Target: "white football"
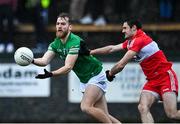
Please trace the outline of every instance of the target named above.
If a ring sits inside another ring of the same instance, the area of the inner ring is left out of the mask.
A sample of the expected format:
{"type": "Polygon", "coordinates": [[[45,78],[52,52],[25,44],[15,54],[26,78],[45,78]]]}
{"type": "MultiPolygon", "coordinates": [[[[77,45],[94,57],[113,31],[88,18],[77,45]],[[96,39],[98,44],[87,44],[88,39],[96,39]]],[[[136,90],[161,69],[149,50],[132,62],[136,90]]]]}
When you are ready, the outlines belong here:
{"type": "Polygon", "coordinates": [[[14,54],[14,59],[17,64],[21,66],[26,66],[30,64],[31,64],[32,60],[33,62],[34,57],[33,53],[29,48],[25,47],[21,47],[17,49],[14,54]]]}

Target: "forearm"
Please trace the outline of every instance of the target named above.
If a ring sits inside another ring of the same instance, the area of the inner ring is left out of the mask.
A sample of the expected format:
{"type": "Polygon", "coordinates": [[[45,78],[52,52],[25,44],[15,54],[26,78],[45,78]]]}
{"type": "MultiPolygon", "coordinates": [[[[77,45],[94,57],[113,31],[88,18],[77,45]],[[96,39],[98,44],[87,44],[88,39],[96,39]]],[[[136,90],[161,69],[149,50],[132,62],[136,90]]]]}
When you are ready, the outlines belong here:
{"type": "Polygon", "coordinates": [[[104,47],[95,49],[90,51],[91,56],[92,55],[99,54],[110,54],[112,51],[113,46],[111,45],[104,47]]]}
{"type": "Polygon", "coordinates": [[[124,66],[120,65],[121,64],[117,64],[113,66],[109,73],[110,73],[111,77],[113,75],[115,75],[123,70],[124,66]]]}
{"type": "Polygon", "coordinates": [[[45,66],[50,63],[46,60],[42,58],[37,58],[33,60],[33,64],[39,66],[45,66]]]}
{"type": "Polygon", "coordinates": [[[136,54],[137,53],[131,50],[129,50],[123,57],[119,62],[114,65],[109,73],[111,74],[109,75],[114,75],[118,73],[119,72],[121,72],[126,65],[136,54]]]}
{"type": "Polygon", "coordinates": [[[48,65],[53,58],[54,58],[55,54],[53,51],[49,51],[45,52],[46,53],[42,56],[44,57],[36,58],[34,59],[33,64],[37,65],[38,66],[44,66],[48,65]]]}
{"type": "Polygon", "coordinates": [[[52,71],[53,76],[56,76],[63,75],[68,73],[73,69],[69,66],[64,66],[58,69],[59,70],[52,71]]]}
{"type": "Polygon", "coordinates": [[[62,66],[64,67],[60,68],[57,70],[50,72],[45,69],[44,70],[44,74],[39,74],[34,78],[41,79],[50,78],[50,77],[62,75],[67,73],[70,72],[70,71],[72,68],[66,66],[62,66]]]}

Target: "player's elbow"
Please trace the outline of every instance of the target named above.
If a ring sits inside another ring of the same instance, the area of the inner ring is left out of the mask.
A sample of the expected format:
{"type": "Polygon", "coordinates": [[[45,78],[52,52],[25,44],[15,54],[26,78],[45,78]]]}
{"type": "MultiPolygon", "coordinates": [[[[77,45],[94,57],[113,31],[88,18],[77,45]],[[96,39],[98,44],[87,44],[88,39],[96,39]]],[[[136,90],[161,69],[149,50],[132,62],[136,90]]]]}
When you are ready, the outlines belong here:
{"type": "Polygon", "coordinates": [[[68,73],[69,72],[73,69],[73,66],[71,65],[67,65],[65,66],[68,73]]]}

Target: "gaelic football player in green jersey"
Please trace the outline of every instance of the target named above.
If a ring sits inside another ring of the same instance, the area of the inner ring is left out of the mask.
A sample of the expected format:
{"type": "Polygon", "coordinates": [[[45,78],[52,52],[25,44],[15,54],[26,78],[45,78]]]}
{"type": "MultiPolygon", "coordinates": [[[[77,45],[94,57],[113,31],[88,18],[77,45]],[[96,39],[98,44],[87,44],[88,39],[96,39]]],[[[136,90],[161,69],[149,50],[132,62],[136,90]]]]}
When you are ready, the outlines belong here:
{"type": "Polygon", "coordinates": [[[33,63],[36,65],[41,66],[45,66],[50,63],[50,61],[55,57],[53,56],[57,55],[62,59],[64,60],[65,64],[64,66],[59,68],[56,70],[50,72],[45,69],[44,70],[44,74],[38,74],[35,78],[41,79],[48,78],[50,77],[63,75],[68,73],[72,70],[73,70],[80,80],[80,89],[82,93],[83,91],[83,97],[81,103],[81,110],[92,116],[98,120],[98,121],[106,123],[120,123],[117,119],[111,116],[108,111],[107,104],[105,97],[105,93],[107,88],[107,84],[106,83],[107,81],[105,72],[103,70],[102,63],[94,57],[91,55],[89,55],[89,51],[86,46],[83,40],[78,36],[72,33],[71,30],[72,29],[71,20],[68,14],[63,13],[58,16],[56,24],[56,37],[53,42],[49,45],[47,52],[44,54],[42,58],[38,58],[34,59],[33,63]]]}

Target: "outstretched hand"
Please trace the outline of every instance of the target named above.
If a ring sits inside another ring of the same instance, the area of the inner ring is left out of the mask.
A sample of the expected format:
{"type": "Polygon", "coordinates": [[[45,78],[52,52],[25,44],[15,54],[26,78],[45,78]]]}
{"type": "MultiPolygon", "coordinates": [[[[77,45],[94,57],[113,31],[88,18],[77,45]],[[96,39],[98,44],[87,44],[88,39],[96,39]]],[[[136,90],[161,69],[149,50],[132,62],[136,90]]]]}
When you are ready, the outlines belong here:
{"type": "Polygon", "coordinates": [[[111,80],[112,82],[115,77],[113,74],[112,77],[109,73],[109,70],[106,71],[106,76],[108,80],[109,81],[111,82],[111,80]]]}
{"type": "Polygon", "coordinates": [[[54,75],[50,72],[48,72],[45,68],[44,70],[44,74],[39,74],[34,78],[39,79],[43,79],[48,78],[53,76],[54,75]]]}

